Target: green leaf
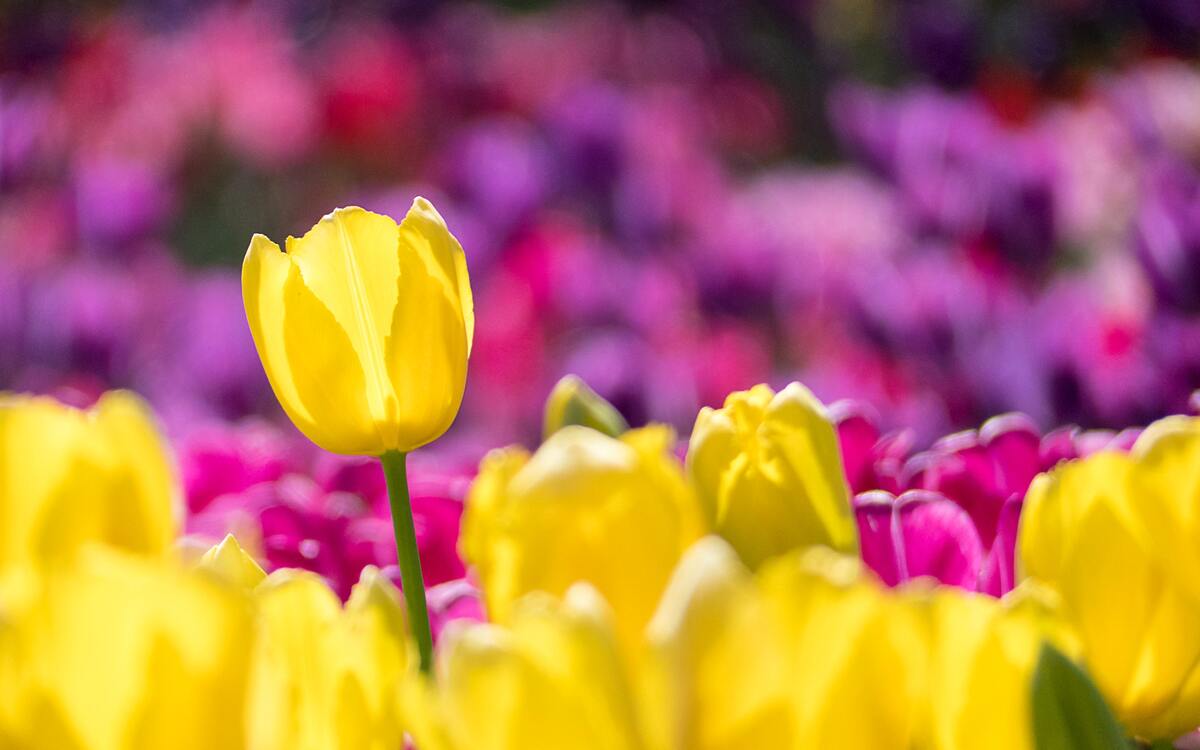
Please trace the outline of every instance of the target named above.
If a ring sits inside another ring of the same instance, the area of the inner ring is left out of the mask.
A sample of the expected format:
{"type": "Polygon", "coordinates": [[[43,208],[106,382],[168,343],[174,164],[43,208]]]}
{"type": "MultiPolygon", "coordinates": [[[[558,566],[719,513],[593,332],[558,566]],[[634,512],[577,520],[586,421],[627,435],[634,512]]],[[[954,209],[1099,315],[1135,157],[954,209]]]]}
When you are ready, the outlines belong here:
{"type": "Polygon", "coordinates": [[[1038,750],[1126,750],[1133,746],[1125,737],[1123,731],[1095,685],[1082,669],[1050,644],[1044,644],[1040,653],[1033,681],[1032,695],[1035,744],[1038,750]]]}
{"type": "Polygon", "coordinates": [[[557,383],[546,402],[544,421],[543,440],[567,425],[580,425],[591,428],[615,438],[628,430],[629,426],[618,410],[594,391],[581,379],[574,375],[567,375],[557,383]]]}

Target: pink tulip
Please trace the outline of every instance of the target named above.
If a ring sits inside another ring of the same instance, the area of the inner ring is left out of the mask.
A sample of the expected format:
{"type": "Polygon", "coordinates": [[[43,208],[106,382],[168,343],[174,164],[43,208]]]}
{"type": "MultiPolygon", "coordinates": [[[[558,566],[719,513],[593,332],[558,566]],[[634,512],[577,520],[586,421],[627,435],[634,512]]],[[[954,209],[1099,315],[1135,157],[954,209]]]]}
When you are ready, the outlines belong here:
{"type": "Polygon", "coordinates": [[[952,501],[934,492],[910,491],[896,497],[884,491],[873,491],[858,495],[854,501],[863,560],[887,585],[893,586],[921,577],[931,577],[940,583],[973,590],[978,588],[983,556],[983,549],[977,532],[968,514],[952,501]]]}

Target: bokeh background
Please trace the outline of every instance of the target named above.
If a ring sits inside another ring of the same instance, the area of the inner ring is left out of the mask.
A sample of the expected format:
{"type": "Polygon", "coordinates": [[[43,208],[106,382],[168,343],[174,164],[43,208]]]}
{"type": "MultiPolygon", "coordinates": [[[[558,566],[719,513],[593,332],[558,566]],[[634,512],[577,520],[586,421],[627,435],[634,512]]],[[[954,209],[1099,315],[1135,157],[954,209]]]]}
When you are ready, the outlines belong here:
{"type": "Polygon", "coordinates": [[[660,419],[688,431],[698,408],[754,383],[802,380],[827,402],[852,397],[874,409],[883,427],[909,426],[918,443],[1008,410],[1023,410],[1040,426],[1126,427],[1184,408],[1200,376],[1200,7],[1194,0],[765,0],[661,3],[147,2],[0,3],[0,388],[38,391],[85,403],[107,387],[130,387],[149,397],[174,436],[216,420],[280,416],[250,341],[240,298],[238,267],[252,232],[298,236],[335,205],[356,204],[400,217],[416,193],[432,199],[467,249],[479,321],[464,409],[447,443],[482,447],[537,439],[542,401],[558,376],[577,372],[636,424],[660,419]]]}

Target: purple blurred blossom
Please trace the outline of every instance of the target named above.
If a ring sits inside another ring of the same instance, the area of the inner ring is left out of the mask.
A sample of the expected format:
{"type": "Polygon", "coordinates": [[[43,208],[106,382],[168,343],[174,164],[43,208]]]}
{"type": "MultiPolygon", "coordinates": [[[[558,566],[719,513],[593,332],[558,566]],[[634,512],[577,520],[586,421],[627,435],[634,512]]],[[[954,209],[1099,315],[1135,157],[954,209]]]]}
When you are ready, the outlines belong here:
{"type": "Polygon", "coordinates": [[[1186,314],[1200,313],[1200,173],[1186,163],[1175,160],[1161,160],[1151,168],[1147,177],[1146,194],[1137,218],[1135,244],[1137,255],[1155,291],[1160,304],[1186,314]]]}
{"type": "Polygon", "coordinates": [[[905,430],[882,435],[870,410],[851,401],[831,405],[830,413],[837,427],[848,484],[856,495],[855,506],[859,521],[863,558],[890,586],[919,575],[932,575],[940,581],[998,596],[1013,588],[1016,538],[1024,497],[1034,476],[1060,463],[1104,450],[1129,450],[1140,431],[1131,429],[1118,433],[1063,427],[1042,435],[1027,416],[1013,413],[994,417],[979,428],[944,437],[922,452],[911,454],[912,441],[905,430]]]}
{"type": "Polygon", "coordinates": [[[156,168],[143,162],[109,156],[96,156],[81,161],[74,169],[75,201],[80,238],[85,244],[120,245],[157,230],[171,211],[174,200],[172,183],[156,168]]]}

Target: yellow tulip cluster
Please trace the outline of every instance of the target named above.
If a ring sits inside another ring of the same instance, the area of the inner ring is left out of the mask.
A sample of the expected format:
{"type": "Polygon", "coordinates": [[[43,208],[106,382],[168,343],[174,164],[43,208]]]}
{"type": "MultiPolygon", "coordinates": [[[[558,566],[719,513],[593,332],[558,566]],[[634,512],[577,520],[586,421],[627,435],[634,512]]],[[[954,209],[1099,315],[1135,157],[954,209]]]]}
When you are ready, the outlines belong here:
{"type": "Polygon", "coordinates": [[[230,537],[190,565],[176,549],[177,486],[168,453],[144,405],[131,394],[116,392],[86,413],[40,398],[8,397],[0,407],[2,498],[0,525],[5,534],[4,568],[0,569],[0,748],[62,750],[251,748],[255,750],[340,748],[395,749],[403,745],[400,695],[414,669],[404,612],[396,589],[369,567],[344,607],[325,583],[307,572],[279,571],[269,576],[230,537]]]}
{"type": "MultiPolygon", "coordinates": [[[[892,591],[863,568],[836,436],[820,402],[802,386],[756,387],[699,414],[684,463],[675,455],[675,433],[661,425],[629,430],[619,415],[579,381],[568,380],[551,397],[541,447],[499,449],[484,460],[469,496],[460,547],[482,588],[489,622],[448,626],[431,671],[415,617],[425,617],[420,588],[401,594],[370,567],[344,606],[321,579],[300,571],[265,572],[230,537],[192,562],[178,548],[178,487],[169,454],[145,406],[133,395],[113,392],[85,412],[31,396],[0,398],[0,750],[325,749],[516,750],[700,750],[848,748],[1113,748],[1125,746],[1106,704],[1131,736],[1166,741],[1200,726],[1200,420],[1169,418],[1149,427],[1130,454],[1101,453],[1040,476],[1031,488],[1019,536],[1021,586],[1001,600],[918,581],[892,591]]],[[[433,208],[420,198],[402,223],[357,209],[335,211],[285,251],[256,236],[243,267],[247,314],[264,366],[286,412],[309,438],[334,451],[382,456],[393,496],[404,494],[403,453],[437,438],[453,421],[462,393],[474,322],[463,252],[433,208]]]]}

